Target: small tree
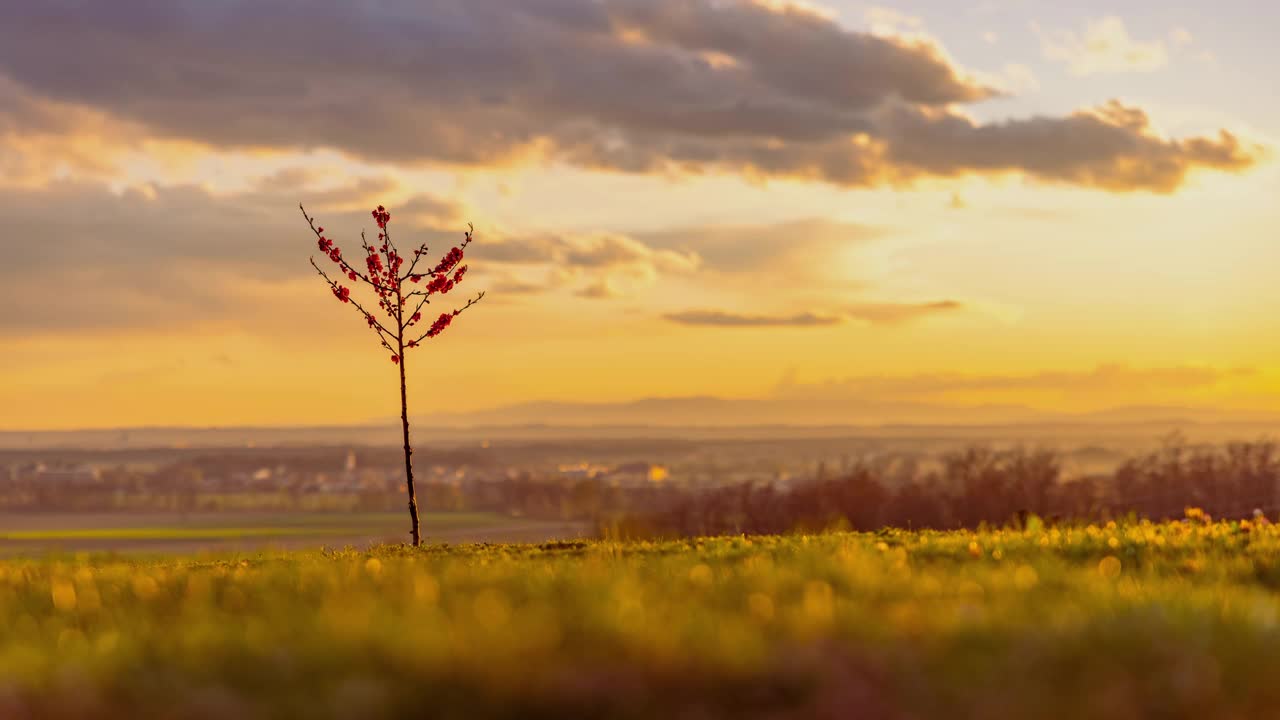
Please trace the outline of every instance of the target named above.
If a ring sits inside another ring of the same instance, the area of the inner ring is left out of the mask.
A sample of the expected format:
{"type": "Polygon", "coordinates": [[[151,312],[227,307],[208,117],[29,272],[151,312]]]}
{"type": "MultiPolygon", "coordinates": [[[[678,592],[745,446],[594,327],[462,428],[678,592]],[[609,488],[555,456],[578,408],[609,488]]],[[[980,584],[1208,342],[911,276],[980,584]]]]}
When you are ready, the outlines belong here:
{"type": "Polygon", "coordinates": [[[361,282],[372,288],[378,299],[378,307],[386,318],[385,323],[353,299],[349,288],[333,279],[311,258],[310,263],[331,288],[334,295],[340,302],[351,305],[362,315],[398,368],[404,456],[412,541],[414,546],[420,545],[420,529],[414,482],[407,404],[405,351],[419,347],[425,340],[436,337],[461,313],[484,297],[484,291],[469,300],[463,307],[439,314],[424,332],[418,326],[423,321],[422,309],[435,296],[443,296],[460,284],[468,268],[460,264],[466,248],[472,240],[473,228],[469,225],[463,243],[450,249],[433,267],[419,271],[416,267],[429,250],[425,243],[415,249],[406,270],[405,259],[398,251],[389,231],[390,214],[381,204],[371,213],[379,229],[377,245],[370,245],[362,230],[361,239],[365,255],[363,269],[358,269],[349,263],[338,247],[300,204],[300,209],[317,239],[318,247],[351,283],[361,282]],[[406,288],[405,281],[421,287],[406,288]]]}

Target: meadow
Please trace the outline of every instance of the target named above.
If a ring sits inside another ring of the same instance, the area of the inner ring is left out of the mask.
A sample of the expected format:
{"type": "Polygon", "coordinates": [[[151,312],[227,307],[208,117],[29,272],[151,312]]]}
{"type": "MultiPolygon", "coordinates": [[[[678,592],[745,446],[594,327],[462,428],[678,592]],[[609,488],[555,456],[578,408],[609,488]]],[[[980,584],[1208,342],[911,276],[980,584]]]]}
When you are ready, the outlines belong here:
{"type": "Polygon", "coordinates": [[[520,717],[1213,718],[1270,717],[1280,705],[1280,534],[1275,525],[1211,521],[1194,514],[1185,521],[1046,528],[1033,518],[1025,529],[859,533],[713,538],[663,542],[571,541],[533,545],[380,546],[367,551],[283,552],[137,558],[121,554],[0,559],[0,718],[131,717],[236,718],[520,717]]]}
{"type": "MultiPolygon", "coordinates": [[[[185,553],[219,550],[253,551],[265,548],[318,550],[324,547],[367,546],[372,542],[397,542],[407,537],[405,512],[241,512],[229,511],[198,513],[116,511],[95,513],[71,512],[42,512],[0,513],[0,555],[87,551],[127,551],[133,553],[185,553]]],[[[544,521],[486,512],[432,512],[423,514],[424,531],[429,541],[442,542],[538,541],[550,537],[585,533],[581,523],[544,521]]]]}

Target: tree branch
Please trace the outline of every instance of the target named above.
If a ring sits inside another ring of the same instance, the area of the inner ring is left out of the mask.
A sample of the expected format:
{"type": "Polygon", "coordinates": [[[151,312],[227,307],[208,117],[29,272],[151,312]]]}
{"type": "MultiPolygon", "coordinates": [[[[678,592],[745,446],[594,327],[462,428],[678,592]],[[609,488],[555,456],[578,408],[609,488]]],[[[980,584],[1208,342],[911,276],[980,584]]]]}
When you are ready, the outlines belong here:
{"type": "Polygon", "coordinates": [[[413,316],[417,315],[425,304],[429,304],[429,293],[415,292],[415,294],[419,294],[423,297],[418,303],[414,310],[410,315],[410,322],[405,326],[408,327],[414,325],[415,323],[412,319],[413,316]]]}
{"type": "Polygon", "coordinates": [[[406,274],[402,279],[402,280],[410,278],[413,274],[417,264],[422,257],[428,253],[428,244],[424,243],[415,250],[414,258],[406,274]]]}
{"type": "MultiPolygon", "coordinates": [[[[404,277],[401,278],[401,281],[408,279],[412,276],[418,262],[426,253],[428,246],[424,243],[419,249],[421,253],[416,253],[413,261],[410,266],[409,270],[404,277]]],[[[462,251],[472,242],[474,227],[472,223],[468,223],[468,230],[466,231],[463,243],[459,246],[462,251]]],[[[422,274],[429,276],[435,275],[434,271],[422,274]]]]}
{"type": "MultiPolygon", "coordinates": [[[[452,316],[456,317],[464,311],[477,303],[485,296],[485,291],[480,291],[477,296],[469,300],[462,308],[456,309],[452,312],[452,316]]],[[[422,336],[413,341],[413,346],[419,345],[423,340],[427,338],[427,334],[424,333],[422,336]]]]}
{"type": "MultiPolygon", "coordinates": [[[[349,273],[354,273],[358,279],[373,287],[377,290],[382,290],[381,286],[374,282],[362,272],[358,270],[349,264],[345,257],[339,256],[339,264],[349,273]]],[[[299,206],[313,233],[319,239],[322,235],[315,225],[313,217],[307,215],[301,202],[299,206]]],[[[362,244],[368,250],[368,246],[362,232],[362,244]]]]}
{"type": "MultiPolygon", "coordinates": [[[[370,313],[363,308],[356,300],[348,298],[348,300],[367,320],[372,319],[373,323],[370,327],[378,332],[382,344],[389,349],[393,349],[389,346],[388,338],[394,338],[397,336],[386,328],[370,313]]],[[[310,263],[327,283],[336,291],[340,286],[334,281],[314,262],[314,258],[309,258],[310,263]]]]}

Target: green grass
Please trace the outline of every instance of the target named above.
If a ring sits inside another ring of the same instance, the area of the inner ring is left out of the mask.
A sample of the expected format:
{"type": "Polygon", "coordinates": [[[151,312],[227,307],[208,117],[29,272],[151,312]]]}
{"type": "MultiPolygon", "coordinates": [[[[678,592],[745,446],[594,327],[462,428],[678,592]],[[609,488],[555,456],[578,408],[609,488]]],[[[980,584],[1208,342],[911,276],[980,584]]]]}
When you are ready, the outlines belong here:
{"type": "Polygon", "coordinates": [[[366,553],[291,553],[151,560],[88,556],[0,561],[0,717],[515,717],[1222,718],[1274,717],[1280,702],[1280,532],[1273,526],[1177,523],[1028,531],[851,534],[713,539],[685,542],[385,547],[366,553]]]}

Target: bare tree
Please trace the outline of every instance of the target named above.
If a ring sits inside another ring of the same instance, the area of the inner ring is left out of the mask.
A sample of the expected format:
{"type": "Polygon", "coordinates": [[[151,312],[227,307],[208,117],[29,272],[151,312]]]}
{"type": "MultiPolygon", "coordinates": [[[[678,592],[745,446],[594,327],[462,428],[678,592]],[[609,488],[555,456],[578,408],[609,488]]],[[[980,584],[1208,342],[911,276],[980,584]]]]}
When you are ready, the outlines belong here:
{"type": "Polygon", "coordinates": [[[406,258],[399,253],[389,231],[390,213],[380,204],[371,214],[379,229],[377,244],[371,245],[361,231],[361,242],[365,255],[363,269],[356,269],[342,254],[340,249],[300,204],[300,209],[317,239],[318,248],[351,283],[363,283],[373,289],[384,321],[351,297],[351,289],[333,279],[311,258],[310,263],[327,283],[338,300],[351,305],[361,314],[384,348],[391,352],[391,361],[398,366],[404,457],[412,542],[415,547],[420,545],[420,525],[415,491],[408,417],[405,351],[421,346],[425,340],[437,337],[460,314],[484,297],[483,291],[467,301],[464,306],[439,315],[424,332],[419,326],[423,318],[422,311],[434,296],[443,296],[460,284],[468,268],[461,264],[466,247],[472,242],[473,227],[469,226],[462,244],[452,247],[433,267],[418,270],[418,265],[429,250],[425,243],[416,248],[405,270],[406,258]],[[405,287],[406,281],[417,287],[405,287]]]}

